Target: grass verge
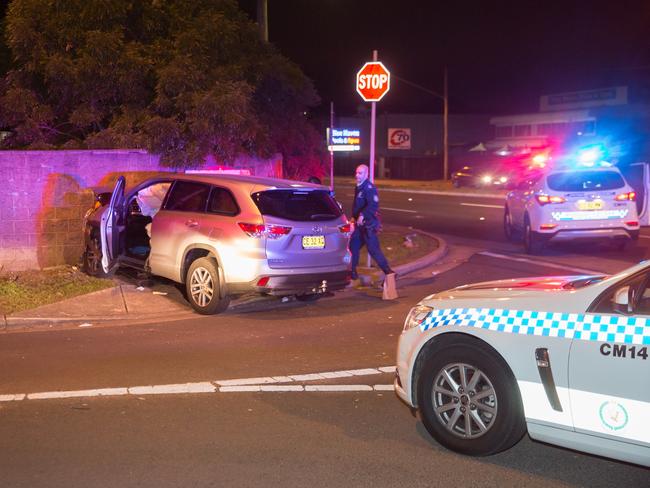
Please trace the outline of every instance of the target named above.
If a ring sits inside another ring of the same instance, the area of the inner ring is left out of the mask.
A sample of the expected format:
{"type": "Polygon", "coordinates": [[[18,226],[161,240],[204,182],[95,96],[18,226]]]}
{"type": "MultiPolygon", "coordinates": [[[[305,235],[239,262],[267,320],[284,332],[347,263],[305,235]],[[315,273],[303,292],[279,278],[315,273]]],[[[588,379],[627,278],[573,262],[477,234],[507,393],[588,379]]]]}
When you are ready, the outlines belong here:
{"type": "Polygon", "coordinates": [[[0,314],[8,315],[14,313],[52,303],[114,286],[113,280],[94,278],[71,266],[60,266],[54,268],[5,273],[0,276],[0,314]]]}
{"type": "MultiPolygon", "coordinates": [[[[438,241],[426,235],[411,231],[406,232],[388,228],[379,234],[380,245],[391,267],[393,267],[419,259],[434,251],[438,246],[438,241]]],[[[360,259],[360,271],[363,272],[367,259],[367,251],[365,247],[361,250],[360,259]]]]}

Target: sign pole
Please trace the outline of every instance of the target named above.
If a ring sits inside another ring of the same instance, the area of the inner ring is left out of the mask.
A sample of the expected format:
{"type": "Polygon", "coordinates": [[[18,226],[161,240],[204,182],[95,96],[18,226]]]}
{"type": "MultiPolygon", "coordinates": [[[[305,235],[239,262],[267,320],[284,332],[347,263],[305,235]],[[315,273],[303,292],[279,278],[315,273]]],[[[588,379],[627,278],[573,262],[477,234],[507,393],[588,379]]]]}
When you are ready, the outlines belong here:
{"type": "MultiPolygon", "coordinates": [[[[372,100],[371,105],[371,118],[370,137],[369,160],[369,178],[372,183],[374,183],[375,167],[375,142],[376,120],[376,102],[372,100]]],[[[378,59],[378,54],[377,50],[373,50],[373,60],[375,63],[378,59]]],[[[369,263],[370,261],[370,257],[368,257],[369,263]]]]}
{"type": "Polygon", "coordinates": [[[331,149],[330,150],[330,191],[334,191],[334,155],[333,146],[332,135],[334,120],[334,108],[333,101],[331,101],[330,106],[330,139],[329,144],[331,149]]]}

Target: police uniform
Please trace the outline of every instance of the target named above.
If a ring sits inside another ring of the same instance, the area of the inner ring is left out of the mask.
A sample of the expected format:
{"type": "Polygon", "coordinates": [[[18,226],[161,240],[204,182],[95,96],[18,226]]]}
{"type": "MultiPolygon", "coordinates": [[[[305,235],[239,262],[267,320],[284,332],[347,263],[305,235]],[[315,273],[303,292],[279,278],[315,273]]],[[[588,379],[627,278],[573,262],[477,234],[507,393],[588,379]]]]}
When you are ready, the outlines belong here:
{"type": "Polygon", "coordinates": [[[360,185],[356,186],[352,214],[356,223],[360,215],[363,215],[363,221],[361,225],[356,225],[350,241],[350,249],[352,256],[352,260],[351,267],[353,280],[358,278],[356,270],[358,264],[360,251],[365,244],[370,255],[385,274],[393,273],[380,247],[379,240],[377,234],[380,228],[380,221],[378,216],[379,204],[379,199],[376,187],[367,179],[360,185]]]}

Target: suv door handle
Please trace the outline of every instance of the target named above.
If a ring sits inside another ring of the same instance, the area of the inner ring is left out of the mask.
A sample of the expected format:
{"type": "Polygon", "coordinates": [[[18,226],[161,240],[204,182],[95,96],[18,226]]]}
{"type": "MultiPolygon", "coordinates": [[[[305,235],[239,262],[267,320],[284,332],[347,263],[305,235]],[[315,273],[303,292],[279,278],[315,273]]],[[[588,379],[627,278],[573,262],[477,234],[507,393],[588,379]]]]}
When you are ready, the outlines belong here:
{"type": "Polygon", "coordinates": [[[193,220],[187,220],[185,223],[186,226],[189,227],[196,227],[200,224],[197,221],[193,220]]]}

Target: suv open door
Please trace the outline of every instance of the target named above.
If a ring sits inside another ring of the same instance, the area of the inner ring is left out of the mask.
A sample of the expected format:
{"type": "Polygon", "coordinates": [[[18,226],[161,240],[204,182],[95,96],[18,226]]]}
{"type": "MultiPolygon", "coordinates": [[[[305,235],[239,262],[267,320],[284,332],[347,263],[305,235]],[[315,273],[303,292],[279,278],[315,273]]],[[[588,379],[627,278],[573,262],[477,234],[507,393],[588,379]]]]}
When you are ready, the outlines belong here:
{"type": "Polygon", "coordinates": [[[125,228],[124,224],[125,178],[121,175],[117,181],[111,197],[109,205],[102,215],[100,226],[100,231],[102,251],[102,267],[105,273],[110,273],[117,265],[117,259],[120,253],[120,234],[125,228]]]}

